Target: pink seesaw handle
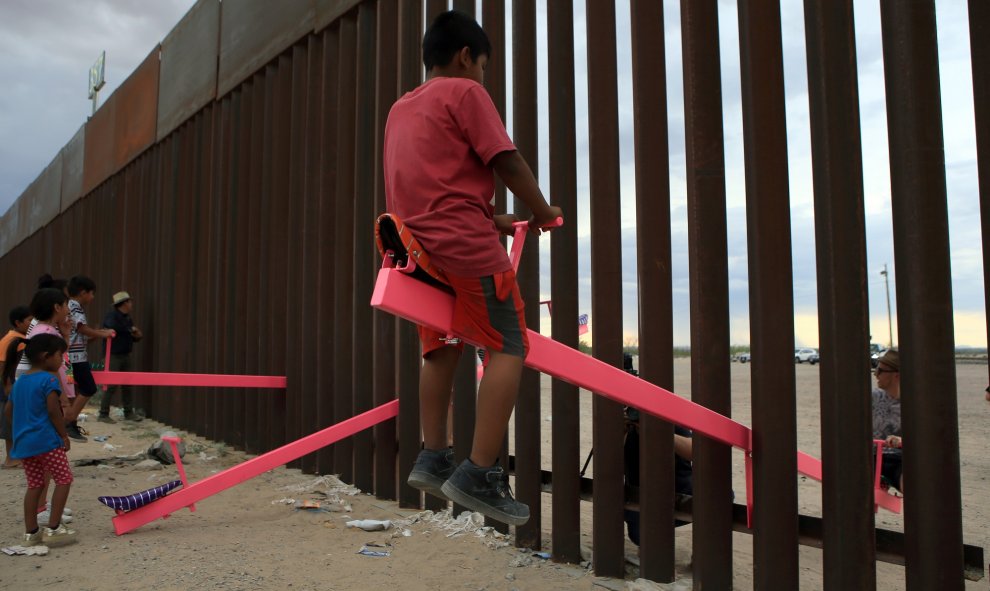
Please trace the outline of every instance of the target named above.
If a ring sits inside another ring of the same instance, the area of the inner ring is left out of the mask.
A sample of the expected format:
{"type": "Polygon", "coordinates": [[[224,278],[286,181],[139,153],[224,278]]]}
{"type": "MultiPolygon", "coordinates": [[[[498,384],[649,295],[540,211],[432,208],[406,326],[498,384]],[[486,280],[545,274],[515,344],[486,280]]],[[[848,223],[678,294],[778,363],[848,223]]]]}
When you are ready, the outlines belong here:
{"type": "MultiPolygon", "coordinates": [[[[518,267],[526,235],[530,227],[529,221],[521,221],[513,223],[515,230],[513,237],[513,243],[510,250],[510,260],[514,272],[518,272],[518,267]]],[[[540,228],[549,230],[563,225],[563,217],[559,217],[546,224],[540,225],[540,228]]]]}

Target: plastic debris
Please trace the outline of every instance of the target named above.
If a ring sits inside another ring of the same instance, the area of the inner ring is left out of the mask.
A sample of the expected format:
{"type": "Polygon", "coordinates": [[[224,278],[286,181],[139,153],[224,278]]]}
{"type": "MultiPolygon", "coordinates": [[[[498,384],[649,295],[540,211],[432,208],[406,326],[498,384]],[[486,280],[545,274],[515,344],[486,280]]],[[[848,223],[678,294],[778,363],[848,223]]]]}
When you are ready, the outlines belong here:
{"type": "Polygon", "coordinates": [[[348,521],[345,525],[349,528],[359,528],[365,531],[380,531],[389,529],[391,526],[391,520],[380,520],[364,519],[362,520],[356,520],[348,521]]]}
{"type": "Polygon", "coordinates": [[[391,546],[387,544],[368,543],[362,546],[361,549],[356,553],[363,555],[375,557],[390,557],[391,546]]]}
{"type": "Polygon", "coordinates": [[[93,439],[96,442],[105,442],[109,439],[110,435],[97,435],[99,436],[94,436],[93,439]]]}
{"type": "Polygon", "coordinates": [[[448,533],[446,537],[458,537],[469,534],[473,534],[480,539],[484,545],[491,549],[497,549],[509,546],[509,537],[489,527],[484,525],[484,518],[480,513],[464,511],[458,517],[454,518],[450,509],[434,513],[429,510],[414,514],[404,519],[394,521],[393,524],[398,528],[404,528],[413,524],[422,523],[448,533]]]}
{"type": "Polygon", "coordinates": [[[16,546],[5,547],[0,550],[5,554],[13,556],[16,555],[34,555],[43,556],[48,554],[49,550],[48,546],[40,545],[25,547],[26,546],[14,545],[16,546]]]}

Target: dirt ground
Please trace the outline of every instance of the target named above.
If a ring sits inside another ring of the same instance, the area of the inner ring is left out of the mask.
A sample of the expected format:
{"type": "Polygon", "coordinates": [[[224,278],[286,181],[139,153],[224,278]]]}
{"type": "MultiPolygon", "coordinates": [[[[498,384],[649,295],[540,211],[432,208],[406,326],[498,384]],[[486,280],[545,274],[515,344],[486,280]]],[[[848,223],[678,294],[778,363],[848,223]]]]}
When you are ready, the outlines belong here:
{"type": "MultiPolygon", "coordinates": [[[[151,421],[108,425],[90,420],[83,425],[90,431],[91,442],[72,446],[71,460],[103,460],[103,464],[75,468],[76,479],[70,497],[79,543],[52,549],[47,556],[0,556],[0,589],[27,590],[57,585],[84,590],[160,588],[347,590],[400,586],[405,590],[450,589],[690,589],[691,525],[676,532],[678,583],[670,585],[635,584],[632,565],[626,582],[600,578],[581,565],[561,565],[513,548],[508,540],[480,530],[471,519],[406,511],[333,480],[279,468],[200,503],[195,514],[185,510],[120,537],[113,535],[110,510],[97,502],[96,496],[133,493],[177,477],[174,466],[142,471],[132,463],[112,460],[145,451],[167,426],[151,421]],[[345,526],[350,519],[389,519],[394,525],[386,532],[367,532],[345,526]],[[357,552],[367,544],[387,544],[388,557],[367,556],[357,552]],[[321,500],[321,511],[296,510],[293,501],[321,500]],[[91,439],[104,434],[113,449],[91,439]]],[[[982,397],[987,381],[987,365],[957,365],[961,447],[964,538],[967,543],[990,548],[990,508],[985,501],[990,460],[985,454],[990,406],[982,397]]],[[[799,444],[802,450],[819,455],[818,367],[797,366],[799,444]]],[[[0,548],[17,544],[23,529],[21,510],[25,478],[19,469],[0,471],[0,548]]],[[[245,455],[216,443],[180,432],[189,447],[184,463],[193,482],[246,459],[245,455]]],[[[734,535],[734,574],[736,589],[752,588],[752,547],[749,535],[734,535]]],[[[749,425],[749,365],[733,364],[733,415],[749,425]]],[[[822,588],[821,550],[801,548],[802,590],[822,588]]],[[[803,479],[798,487],[801,513],[821,515],[820,485],[803,479]]],[[[876,569],[879,589],[904,590],[904,568],[880,563],[876,569]]],[[[676,360],[677,393],[689,396],[689,359],[676,360]]],[[[880,512],[877,527],[903,530],[902,516],[880,512]]],[[[591,503],[583,503],[583,541],[591,546],[591,503]]],[[[741,453],[734,456],[735,491],[744,491],[741,453]]],[[[544,468],[550,469],[550,420],[545,420],[544,468]]],[[[544,494],[544,539],[549,540],[551,498],[544,494]]],[[[582,393],[584,425],[591,425],[590,394],[582,393]]],[[[549,382],[544,382],[544,414],[549,418],[549,382]]],[[[988,589],[987,579],[967,583],[966,589],[988,589]]],[[[587,428],[582,446],[583,455],[591,446],[591,428],[587,428]]],[[[627,554],[635,555],[635,547],[627,543],[627,554]]]]}

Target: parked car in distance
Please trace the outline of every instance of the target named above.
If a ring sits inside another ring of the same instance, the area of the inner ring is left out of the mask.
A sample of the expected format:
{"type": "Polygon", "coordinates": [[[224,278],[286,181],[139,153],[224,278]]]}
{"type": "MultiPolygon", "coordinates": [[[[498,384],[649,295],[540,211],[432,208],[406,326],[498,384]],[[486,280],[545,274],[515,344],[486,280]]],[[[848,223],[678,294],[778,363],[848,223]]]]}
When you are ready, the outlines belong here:
{"type": "Polygon", "coordinates": [[[751,355],[748,351],[744,353],[741,353],[736,356],[736,361],[743,363],[747,363],[751,361],[751,355]]]}
{"type": "Polygon", "coordinates": [[[819,360],[819,355],[817,350],[812,348],[800,348],[795,350],[795,363],[802,363],[807,362],[811,364],[816,364],[819,360]]]}

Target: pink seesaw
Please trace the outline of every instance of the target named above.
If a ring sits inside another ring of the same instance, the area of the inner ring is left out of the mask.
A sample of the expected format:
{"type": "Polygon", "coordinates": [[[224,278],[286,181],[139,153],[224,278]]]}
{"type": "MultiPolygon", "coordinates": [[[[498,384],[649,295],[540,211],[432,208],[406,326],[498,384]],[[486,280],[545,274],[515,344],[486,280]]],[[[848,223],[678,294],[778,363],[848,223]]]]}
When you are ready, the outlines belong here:
{"type": "Polygon", "coordinates": [[[120,372],[110,371],[110,355],[112,338],[107,338],[106,343],[106,353],[104,370],[91,372],[96,384],[104,386],[113,385],[144,386],[175,387],[217,387],[238,388],[283,389],[287,388],[287,380],[285,376],[236,375],[212,374],[145,372],[120,372]]]}
{"type": "MultiPolygon", "coordinates": [[[[525,362],[527,366],[558,379],[692,430],[739,449],[744,452],[748,519],[751,525],[753,504],[752,455],[752,433],[750,428],[722,415],[533,331],[528,330],[530,350],[525,362]]],[[[453,296],[447,292],[410,276],[415,269],[415,262],[403,252],[385,258],[377,279],[371,305],[412,322],[462,338],[452,330],[453,296]],[[396,259],[405,262],[400,266],[395,266],[396,259]]],[[[822,469],[821,461],[803,452],[798,452],[798,471],[820,481],[822,469]]],[[[528,228],[526,222],[518,222],[510,252],[513,268],[517,269],[528,228]]],[[[900,512],[900,499],[881,488],[875,480],[875,507],[880,506],[895,512],[900,512]]],[[[563,222],[559,219],[547,228],[558,226],[563,222]]]]}

